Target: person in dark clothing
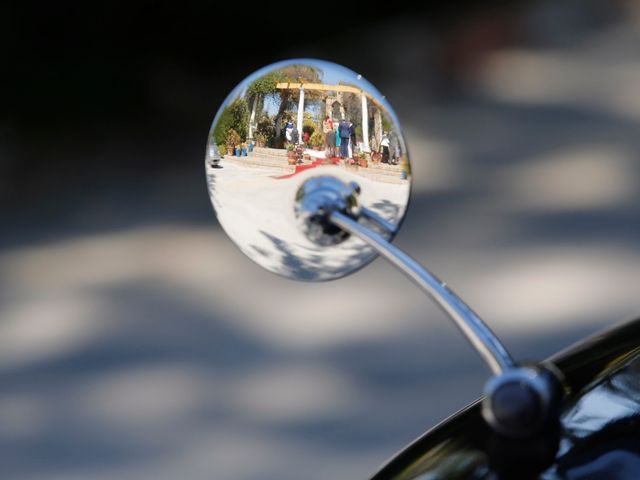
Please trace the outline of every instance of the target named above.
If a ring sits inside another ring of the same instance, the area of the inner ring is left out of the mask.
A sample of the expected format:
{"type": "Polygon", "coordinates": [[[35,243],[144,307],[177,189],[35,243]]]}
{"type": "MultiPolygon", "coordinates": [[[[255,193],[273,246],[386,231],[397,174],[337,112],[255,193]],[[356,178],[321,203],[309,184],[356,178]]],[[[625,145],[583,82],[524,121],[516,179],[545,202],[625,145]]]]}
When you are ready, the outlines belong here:
{"type": "Polygon", "coordinates": [[[355,152],[355,148],[357,144],[356,139],[356,132],[354,124],[351,122],[349,122],[350,140],[351,151],[352,157],[355,152]]]}
{"type": "Polygon", "coordinates": [[[344,118],[340,122],[338,128],[341,143],[340,144],[340,156],[344,159],[348,157],[348,153],[350,136],[350,130],[349,125],[344,118]]]}
{"type": "Polygon", "coordinates": [[[331,158],[336,156],[336,136],[332,119],[328,115],[323,123],[323,132],[325,136],[325,153],[327,158],[331,158]]]}

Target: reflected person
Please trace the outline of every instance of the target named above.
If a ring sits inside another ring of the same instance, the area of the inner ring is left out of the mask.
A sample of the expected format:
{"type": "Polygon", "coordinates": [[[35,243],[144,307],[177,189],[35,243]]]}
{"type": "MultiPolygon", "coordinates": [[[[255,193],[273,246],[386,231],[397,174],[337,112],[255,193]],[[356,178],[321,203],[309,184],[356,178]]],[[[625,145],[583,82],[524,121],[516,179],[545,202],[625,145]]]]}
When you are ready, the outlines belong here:
{"type": "Polygon", "coordinates": [[[350,140],[350,147],[349,156],[352,157],[357,144],[356,139],[356,132],[354,124],[350,120],[349,124],[350,140]]]}
{"type": "Polygon", "coordinates": [[[381,139],[382,155],[382,163],[386,163],[389,164],[390,162],[390,148],[389,150],[390,142],[389,137],[387,132],[383,132],[382,141],[381,139]]]}
{"type": "Polygon", "coordinates": [[[342,159],[348,158],[349,154],[349,150],[350,130],[349,125],[343,117],[340,122],[338,127],[340,139],[340,155],[342,159]]]}
{"type": "Polygon", "coordinates": [[[287,142],[292,142],[292,132],[294,128],[294,125],[290,118],[286,123],[285,130],[285,137],[287,142]]]}
{"type": "Polygon", "coordinates": [[[336,143],[336,139],[333,122],[330,116],[326,116],[326,118],[323,124],[323,132],[325,136],[325,154],[327,158],[331,158],[336,156],[335,147],[336,143]]]}

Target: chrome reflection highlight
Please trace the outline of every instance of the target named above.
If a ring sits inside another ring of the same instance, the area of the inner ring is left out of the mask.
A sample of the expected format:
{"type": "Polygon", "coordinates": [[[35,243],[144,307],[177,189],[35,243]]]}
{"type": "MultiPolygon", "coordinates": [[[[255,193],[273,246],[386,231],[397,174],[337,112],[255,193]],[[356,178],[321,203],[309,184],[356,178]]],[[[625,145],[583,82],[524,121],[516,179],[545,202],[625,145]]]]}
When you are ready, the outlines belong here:
{"type": "Polygon", "coordinates": [[[346,185],[333,177],[323,176],[324,177],[311,178],[300,187],[296,196],[295,212],[299,225],[305,236],[318,245],[323,246],[336,245],[349,238],[349,233],[330,222],[331,213],[338,211],[354,217],[358,217],[358,196],[361,190],[356,181],[346,185]]]}
{"type": "Polygon", "coordinates": [[[232,91],[218,111],[211,127],[205,157],[205,165],[210,197],[221,226],[244,253],[266,269],[289,278],[314,281],[330,280],[349,274],[375,258],[375,250],[362,241],[326,224],[310,223],[303,210],[293,208],[305,182],[320,177],[332,177],[347,185],[359,185],[360,192],[351,192],[348,201],[366,217],[386,229],[385,237],[391,239],[404,218],[410,193],[411,171],[405,142],[396,116],[386,100],[373,86],[353,71],[332,63],[305,59],[282,62],[261,69],[244,80],[232,91]]]}

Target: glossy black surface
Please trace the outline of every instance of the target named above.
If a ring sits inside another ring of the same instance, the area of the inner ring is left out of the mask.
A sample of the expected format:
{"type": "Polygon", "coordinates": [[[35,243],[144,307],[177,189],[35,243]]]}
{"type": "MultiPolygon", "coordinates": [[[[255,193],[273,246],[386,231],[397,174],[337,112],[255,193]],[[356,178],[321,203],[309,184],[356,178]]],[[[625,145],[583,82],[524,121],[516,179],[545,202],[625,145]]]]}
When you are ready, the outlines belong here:
{"type": "Polygon", "coordinates": [[[388,479],[400,480],[436,478],[457,479],[525,478],[559,479],[640,479],[640,347],[640,318],[589,338],[553,356],[541,364],[556,369],[563,375],[567,391],[561,414],[561,424],[559,429],[550,428],[535,439],[524,441],[505,440],[491,432],[481,417],[479,400],[472,404],[416,440],[393,458],[373,479],[377,480],[388,479]]]}

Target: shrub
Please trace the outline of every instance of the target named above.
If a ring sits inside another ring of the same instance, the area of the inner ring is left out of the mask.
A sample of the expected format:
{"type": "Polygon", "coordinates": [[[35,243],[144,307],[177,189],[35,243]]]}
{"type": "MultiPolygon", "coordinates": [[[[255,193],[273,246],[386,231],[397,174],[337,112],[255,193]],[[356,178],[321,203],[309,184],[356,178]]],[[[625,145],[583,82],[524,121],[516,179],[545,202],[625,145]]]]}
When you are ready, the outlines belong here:
{"type": "Polygon", "coordinates": [[[232,128],[228,131],[226,138],[226,143],[227,147],[235,147],[241,143],[241,138],[239,134],[232,128]]]}
{"type": "Polygon", "coordinates": [[[214,130],[215,142],[220,143],[225,142],[229,132],[232,128],[242,138],[246,138],[248,132],[249,114],[249,109],[245,98],[238,98],[225,107],[219,118],[214,130]]]}
{"type": "Polygon", "coordinates": [[[266,144],[268,145],[272,145],[275,139],[275,127],[274,120],[265,113],[263,113],[259,118],[256,130],[256,138],[258,138],[258,135],[262,135],[266,144]]]}
{"type": "Polygon", "coordinates": [[[319,147],[323,145],[324,143],[324,138],[321,132],[319,131],[315,131],[311,136],[309,140],[309,144],[314,147],[319,147]]]}

